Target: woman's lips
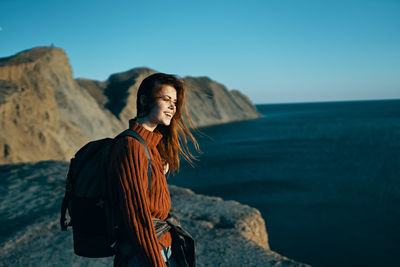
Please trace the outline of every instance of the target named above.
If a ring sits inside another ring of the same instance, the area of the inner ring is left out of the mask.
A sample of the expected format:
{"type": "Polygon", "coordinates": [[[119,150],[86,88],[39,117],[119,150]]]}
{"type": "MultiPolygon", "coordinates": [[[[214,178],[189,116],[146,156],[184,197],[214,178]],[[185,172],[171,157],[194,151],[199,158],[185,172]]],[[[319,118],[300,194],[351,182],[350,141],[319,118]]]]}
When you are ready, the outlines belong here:
{"type": "Polygon", "coordinates": [[[168,117],[172,118],[173,117],[173,113],[168,112],[164,112],[168,117]]]}

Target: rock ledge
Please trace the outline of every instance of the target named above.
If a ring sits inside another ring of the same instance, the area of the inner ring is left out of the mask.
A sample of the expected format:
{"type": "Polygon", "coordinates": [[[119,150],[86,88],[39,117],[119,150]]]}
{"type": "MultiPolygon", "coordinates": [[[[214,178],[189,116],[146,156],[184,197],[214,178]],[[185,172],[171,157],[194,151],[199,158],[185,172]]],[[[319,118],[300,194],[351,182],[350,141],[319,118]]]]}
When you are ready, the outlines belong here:
{"type": "MultiPolygon", "coordinates": [[[[69,163],[53,161],[44,162],[0,165],[1,184],[0,205],[0,221],[3,231],[0,240],[0,262],[5,266],[42,266],[47,264],[53,266],[112,266],[112,258],[90,259],[75,256],[72,247],[72,231],[62,232],[59,228],[59,210],[64,190],[65,178],[69,163]]],[[[220,198],[195,194],[190,190],[170,185],[170,190],[173,206],[173,211],[181,220],[182,225],[192,234],[196,241],[197,256],[198,266],[307,266],[284,257],[269,249],[268,240],[265,224],[258,210],[234,201],[225,201],[220,198]]]]}

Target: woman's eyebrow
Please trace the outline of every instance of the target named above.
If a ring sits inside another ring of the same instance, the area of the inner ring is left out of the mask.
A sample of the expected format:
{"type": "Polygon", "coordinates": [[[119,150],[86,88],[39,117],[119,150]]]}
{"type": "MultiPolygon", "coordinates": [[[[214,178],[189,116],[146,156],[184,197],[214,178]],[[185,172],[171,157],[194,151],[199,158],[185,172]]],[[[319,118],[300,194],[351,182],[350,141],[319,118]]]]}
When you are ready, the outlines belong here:
{"type": "Polygon", "coordinates": [[[174,100],[172,101],[177,102],[177,99],[173,99],[173,98],[167,95],[164,95],[170,99],[168,100],[174,100]]]}

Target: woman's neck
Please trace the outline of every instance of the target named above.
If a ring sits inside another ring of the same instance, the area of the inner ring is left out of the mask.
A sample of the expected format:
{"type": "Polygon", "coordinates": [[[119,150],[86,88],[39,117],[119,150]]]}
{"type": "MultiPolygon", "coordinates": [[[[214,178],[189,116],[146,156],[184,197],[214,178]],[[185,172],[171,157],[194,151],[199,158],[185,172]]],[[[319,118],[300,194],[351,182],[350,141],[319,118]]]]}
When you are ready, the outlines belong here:
{"type": "Polygon", "coordinates": [[[144,127],[145,129],[150,131],[153,132],[155,128],[156,128],[158,124],[153,122],[147,117],[143,117],[139,118],[136,118],[136,121],[144,127]]]}

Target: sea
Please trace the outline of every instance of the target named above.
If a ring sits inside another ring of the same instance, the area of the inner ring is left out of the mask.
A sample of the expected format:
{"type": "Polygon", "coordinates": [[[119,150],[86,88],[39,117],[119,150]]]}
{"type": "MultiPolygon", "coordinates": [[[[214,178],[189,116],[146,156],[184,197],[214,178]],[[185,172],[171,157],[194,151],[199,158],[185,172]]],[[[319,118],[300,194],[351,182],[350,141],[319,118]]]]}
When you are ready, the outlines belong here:
{"type": "Polygon", "coordinates": [[[256,105],[257,110],[262,114],[262,118],[202,128],[195,135],[202,151],[193,167],[182,161],[180,174],[168,178],[171,184],[190,188],[197,193],[218,196],[226,200],[235,200],[259,209],[265,221],[271,249],[294,260],[317,266],[400,266],[400,150],[400,100],[376,100],[372,101],[355,101],[256,105]]]}

